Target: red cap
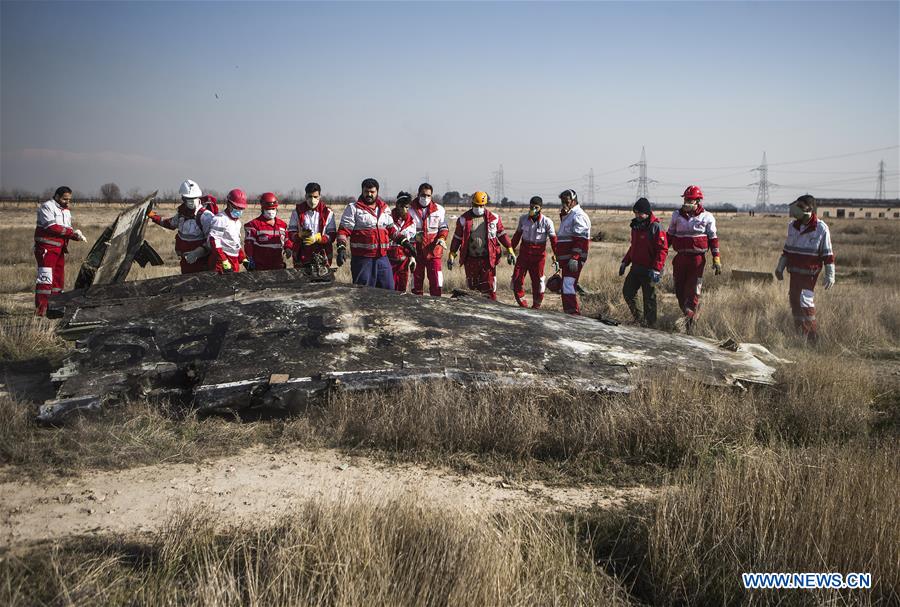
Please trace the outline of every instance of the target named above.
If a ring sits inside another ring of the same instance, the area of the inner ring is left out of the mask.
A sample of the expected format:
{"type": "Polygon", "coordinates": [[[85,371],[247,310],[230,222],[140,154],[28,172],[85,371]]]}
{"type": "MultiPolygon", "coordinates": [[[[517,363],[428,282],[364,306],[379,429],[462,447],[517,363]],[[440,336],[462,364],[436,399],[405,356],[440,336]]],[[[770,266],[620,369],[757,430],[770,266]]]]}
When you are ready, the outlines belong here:
{"type": "Polygon", "coordinates": [[[235,208],[240,209],[247,209],[247,201],[245,193],[241,189],[237,189],[237,188],[230,191],[227,196],[227,202],[235,208]]]}
{"type": "Polygon", "coordinates": [[[277,197],[274,193],[270,192],[266,192],[261,195],[259,199],[260,204],[263,209],[270,209],[277,208],[279,203],[277,197]]]}
{"type": "Polygon", "coordinates": [[[688,200],[692,200],[703,199],[703,193],[700,187],[695,185],[689,185],[685,190],[682,197],[688,200]]]}

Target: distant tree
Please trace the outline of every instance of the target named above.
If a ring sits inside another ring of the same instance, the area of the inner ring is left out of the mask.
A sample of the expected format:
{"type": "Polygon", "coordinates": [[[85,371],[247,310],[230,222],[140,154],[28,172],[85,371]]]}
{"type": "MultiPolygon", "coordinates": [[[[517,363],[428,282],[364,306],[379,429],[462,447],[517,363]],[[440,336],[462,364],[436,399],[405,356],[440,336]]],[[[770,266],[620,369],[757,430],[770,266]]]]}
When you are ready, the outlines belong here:
{"type": "Polygon", "coordinates": [[[99,193],[100,200],[105,203],[118,202],[122,200],[122,195],[119,186],[112,182],[101,185],[99,193]]]}
{"type": "Polygon", "coordinates": [[[725,203],[721,205],[720,209],[721,211],[730,212],[737,212],[737,207],[733,204],[729,203],[725,203]]]}
{"type": "Polygon", "coordinates": [[[451,191],[444,193],[441,199],[441,203],[446,206],[455,206],[459,205],[462,201],[462,197],[458,191],[451,191]]]}
{"type": "Polygon", "coordinates": [[[129,190],[126,196],[126,200],[133,203],[138,202],[143,198],[141,194],[140,188],[134,187],[129,190]]]}

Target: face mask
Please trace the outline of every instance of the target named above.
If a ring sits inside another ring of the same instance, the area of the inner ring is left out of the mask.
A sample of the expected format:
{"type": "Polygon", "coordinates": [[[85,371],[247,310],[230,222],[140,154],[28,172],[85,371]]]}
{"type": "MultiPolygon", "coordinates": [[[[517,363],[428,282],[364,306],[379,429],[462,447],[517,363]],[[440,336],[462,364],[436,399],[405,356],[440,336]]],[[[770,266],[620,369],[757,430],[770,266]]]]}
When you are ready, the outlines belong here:
{"type": "Polygon", "coordinates": [[[529,212],[529,216],[534,218],[540,215],[541,209],[540,207],[531,207],[529,212]]]}
{"type": "Polygon", "coordinates": [[[805,221],[811,217],[811,212],[807,211],[804,211],[797,206],[793,204],[790,208],[790,214],[792,218],[805,221]]]}
{"type": "Polygon", "coordinates": [[[239,219],[242,216],[243,210],[239,209],[231,208],[233,209],[229,209],[228,213],[231,218],[235,220],[239,219]]]}
{"type": "Polygon", "coordinates": [[[686,202],[682,205],[681,209],[686,212],[690,212],[694,211],[696,207],[696,203],[690,203],[686,202]]]}
{"type": "Polygon", "coordinates": [[[192,199],[187,199],[183,200],[183,204],[185,209],[189,212],[195,211],[200,207],[200,203],[199,199],[194,198],[192,199]]]}
{"type": "Polygon", "coordinates": [[[267,220],[271,220],[276,218],[277,214],[277,210],[275,209],[268,209],[263,211],[263,215],[267,220]]]}
{"type": "Polygon", "coordinates": [[[316,197],[309,197],[307,200],[308,204],[311,208],[315,208],[319,203],[319,198],[318,196],[316,197]]]}
{"type": "Polygon", "coordinates": [[[480,206],[474,206],[472,209],[473,214],[476,216],[483,216],[485,211],[484,207],[480,206]]]}
{"type": "Polygon", "coordinates": [[[419,199],[419,204],[421,207],[425,207],[429,205],[431,201],[431,196],[427,196],[423,195],[418,197],[418,201],[419,199]]]}

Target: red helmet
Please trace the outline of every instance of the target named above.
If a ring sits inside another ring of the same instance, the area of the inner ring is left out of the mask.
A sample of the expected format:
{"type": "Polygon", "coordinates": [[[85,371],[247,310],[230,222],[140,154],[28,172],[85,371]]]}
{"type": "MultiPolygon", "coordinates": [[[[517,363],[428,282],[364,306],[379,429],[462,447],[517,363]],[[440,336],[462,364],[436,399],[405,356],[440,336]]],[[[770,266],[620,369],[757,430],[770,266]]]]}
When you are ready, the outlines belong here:
{"type": "Polygon", "coordinates": [[[561,293],[562,289],[562,278],[560,274],[556,273],[547,280],[546,285],[546,289],[554,293],[561,293]]]}
{"type": "Polygon", "coordinates": [[[241,189],[237,189],[237,188],[230,191],[227,196],[227,202],[235,208],[240,209],[247,209],[247,200],[246,195],[241,189]]]}
{"type": "Polygon", "coordinates": [[[699,186],[693,185],[689,185],[685,190],[682,197],[689,200],[703,199],[703,194],[702,190],[699,186]]]}
{"type": "Polygon", "coordinates": [[[270,192],[266,192],[261,195],[259,199],[260,204],[263,209],[273,209],[278,207],[279,202],[277,197],[274,193],[270,192]]]}

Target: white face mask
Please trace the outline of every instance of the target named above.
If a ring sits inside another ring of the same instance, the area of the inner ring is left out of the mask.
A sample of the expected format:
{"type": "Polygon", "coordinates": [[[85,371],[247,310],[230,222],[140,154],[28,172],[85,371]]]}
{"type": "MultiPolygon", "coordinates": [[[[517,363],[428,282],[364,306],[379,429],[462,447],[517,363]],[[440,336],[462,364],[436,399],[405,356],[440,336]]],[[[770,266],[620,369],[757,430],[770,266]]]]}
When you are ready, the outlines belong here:
{"type": "Polygon", "coordinates": [[[432,197],[424,195],[420,195],[419,198],[419,203],[421,207],[425,207],[429,205],[431,201],[432,197]]]}
{"type": "Polygon", "coordinates": [[[200,208],[200,201],[197,197],[192,199],[188,199],[183,201],[184,207],[188,212],[195,211],[200,208]]]}
{"type": "Polygon", "coordinates": [[[263,215],[265,219],[270,220],[275,219],[277,215],[277,210],[275,209],[268,209],[263,211],[263,215]]]}
{"type": "Polygon", "coordinates": [[[307,199],[307,203],[309,207],[313,208],[319,205],[319,196],[315,196],[313,197],[308,197],[307,199]]]}
{"type": "Polygon", "coordinates": [[[485,211],[485,208],[481,206],[474,206],[472,209],[473,214],[476,216],[483,216],[485,211]]]}
{"type": "Polygon", "coordinates": [[[696,208],[696,203],[691,203],[685,202],[681,207],[683,211],[687,212],[691,212],[695,210],[696,208]]]}

